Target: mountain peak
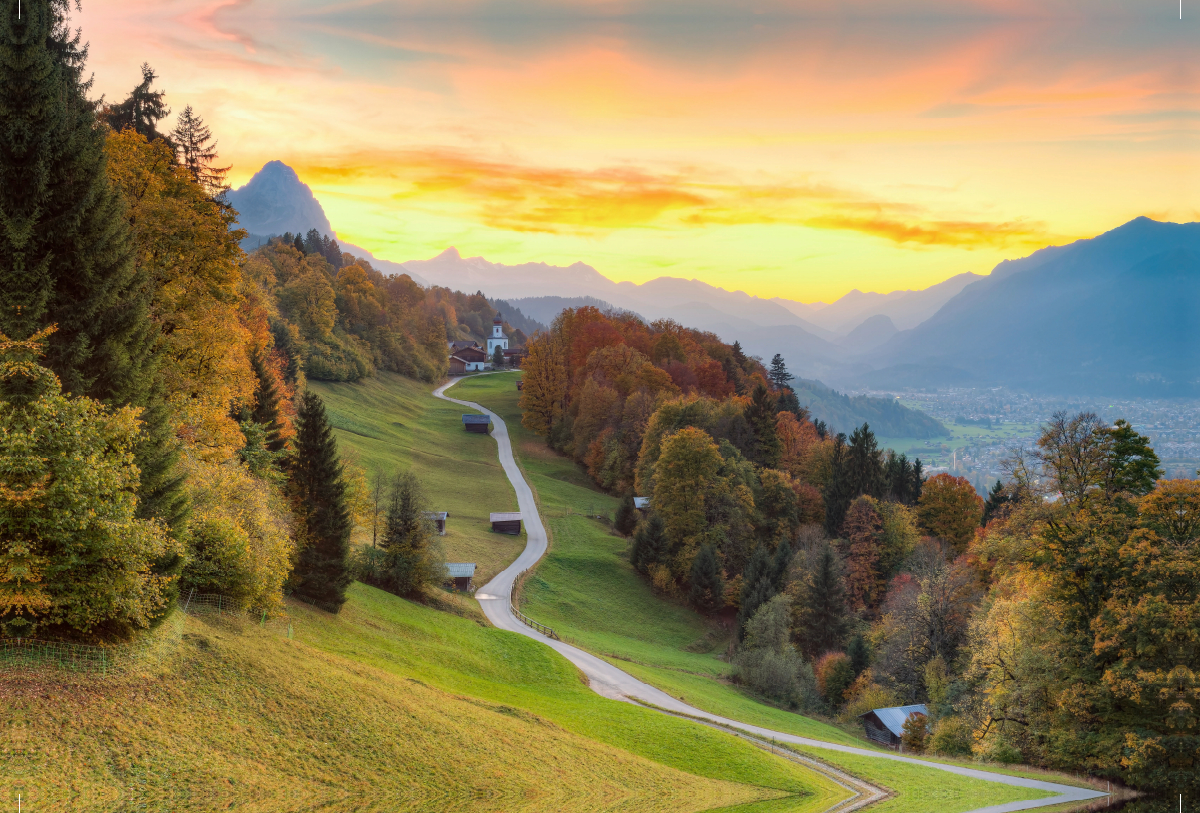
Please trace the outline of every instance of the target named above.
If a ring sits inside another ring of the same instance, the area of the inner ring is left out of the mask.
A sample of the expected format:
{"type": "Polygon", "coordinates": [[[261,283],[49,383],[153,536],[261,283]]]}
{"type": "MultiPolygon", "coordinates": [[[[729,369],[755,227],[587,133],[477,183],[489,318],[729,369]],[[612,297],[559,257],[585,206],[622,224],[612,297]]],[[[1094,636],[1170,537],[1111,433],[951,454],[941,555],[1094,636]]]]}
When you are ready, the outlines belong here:
{"type": "Polygon", "coordinates": [[[273,160],[264,165],[245,185],[227,193],[227,200],[238,213],[239,225],[251,234],[263,236],[294,232],[304,233],[313,228],[323,234],[335,235],[332,227],[322,208],[309,187],[300,180],[294,169],[281,161],[273,160]]]}
{"type": "Polygon", "coordinates": [[[436,260],[458,260],[462,259],[460,253],[456,247],[450,246],[434,258],[436,260]]]}

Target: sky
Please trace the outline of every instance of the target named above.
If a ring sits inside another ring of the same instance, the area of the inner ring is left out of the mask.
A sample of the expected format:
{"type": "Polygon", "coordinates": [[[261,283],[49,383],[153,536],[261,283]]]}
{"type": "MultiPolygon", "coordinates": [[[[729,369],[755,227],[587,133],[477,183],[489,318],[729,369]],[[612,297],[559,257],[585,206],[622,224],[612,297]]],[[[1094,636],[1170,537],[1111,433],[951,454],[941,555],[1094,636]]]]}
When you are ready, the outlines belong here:
{"type": "Polygon", "coordinates": [[[829,302],[853,289],[882,292],[926,287],[962,272],[987,273],[1001,260],[1106,231],[1138,216],[1189,222],[1199,215],[1200,0],[1160,0],[573,0],[343,0],[86,0],[75,19],[88,42],[96,92],[118,101],[140,80],[140,64],[150,62],[176,113],[189,103],[211,126],[234,187],[243,184],[269,159],[287,162],[314,191],[340,238],[397,262],[428,258],[450,247],[497,262],[589,263],[614,281],[685,277],[760,296],[829,302]]]}

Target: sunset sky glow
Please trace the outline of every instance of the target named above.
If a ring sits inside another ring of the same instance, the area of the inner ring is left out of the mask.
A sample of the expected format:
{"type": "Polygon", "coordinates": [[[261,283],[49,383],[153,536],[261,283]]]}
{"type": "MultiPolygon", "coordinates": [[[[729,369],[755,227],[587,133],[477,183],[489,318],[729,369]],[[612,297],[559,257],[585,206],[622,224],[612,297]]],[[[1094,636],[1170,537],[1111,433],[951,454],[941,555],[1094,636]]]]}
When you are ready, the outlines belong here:
{"type": "Polygon", "coordinates": [[[1140,215],[1178,221],[1197,220],[1200,202],[1196,155],[1200,110],[1197,22],[1177,20],[1176,4],[1125,0],[1012,0],[712,3],[696,0],[621,2],[290,0],[86,0],[77,21],[90,44],[96,92],[122,99],[137,81],[143,60],[153,65],[175,111],[190,103],[212,127],[236,186],[273,158],[287,162],[312,187],[340,237],[394,261],[428,258],[449,246],[499,262],[589,263],[615,281],[679,275],[763,296],[830,301],[853,288],[881,291],[927,286],[964,271],[979,272],[1048,244],[1096,235],[1140,215]]]}

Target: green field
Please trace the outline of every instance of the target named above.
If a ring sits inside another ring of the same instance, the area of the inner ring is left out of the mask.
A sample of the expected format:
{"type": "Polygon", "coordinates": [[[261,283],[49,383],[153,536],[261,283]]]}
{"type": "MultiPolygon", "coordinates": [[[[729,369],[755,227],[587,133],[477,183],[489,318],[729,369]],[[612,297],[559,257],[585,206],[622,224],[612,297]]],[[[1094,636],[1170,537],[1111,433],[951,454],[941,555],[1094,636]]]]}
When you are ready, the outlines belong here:
{"type": "Polygon", "coordinates": [[[953,450],[979,443],[991,444],[1014,442],[1018,440],[1036,438],[1041,426],[1034,424],[1005,424],[992,428],[956,425],[951,423],[944,423],[950,436],[927,440],[908,437],[878,437],[877,441],[880,449],[890,449],[906,454],[910,459],[919,457],[926,466],[948,466],[953,450]]]}
{"type": "Polygon", "coordinates": [[[819,775],[713,730],[591,693],[569,662],[532,640],[484,626],[480,616],[462,617],[421,606],[357,584],[340,616],[331,616],[301,605],[290,605],[295,639],[232,618],[187,618],[180,650],[155,673],[115,682],[64,680],[60,675],[22,680],[7,675],[3,683],[5,744],[2,777],[13,798],[20,792],[29,810],[493,810],[497,811],[700,810],[786,795],[788,813],[816,813],[840,797],[841,791],[819,775]]]}
{"type": "MultiPolygon", "coordinates": [[[[341,449],[352,453],[371,475],[378,468],[388,477],[409,468],[419,477],[430,498],[432,509],[450,512],[446,536],[441,538],[447,561],[477,563],[475,584],[482,585],[516,558],[525,545],[525,537],[492,533],[488,518],[490,512],[517,510],[516,498],[499,465],[493,438],[465,432],[461,420],[464,408],[431,397],[432,387],[387,372],[354,384],[311,382],[309,387],[322,396],[341,449]]],[[[370,542],[370,532],[361,528],[355,538],[360,544],[370,542]]]]}
{"type": "MultiPolygon", "coordinates": [[[[569,641],[617,663],[630,674],[706,711],[795,735],[871,748],[865,739],[838,726],[761,703],[722,679],[729,674],[729,665],[718,657],[727,650],[731,632],[679,603],[657,596],[628,563],[626,541],[611,533],[606,523],[578,515],[579,506],[593,506],[611,515],[617,500],[598,491],[578,465],[547,448],[543,440],[521,427],[515,373],[465,379],[447,394],[487,406],[506,420],[520,462],[538,497],[551,538],[550,550],[524,586],[521,609],[569,641]]],[[[849,756],[830,751],[812,751],[817,757],[897,793],[880,808],[891,811],[929,810],[934,799],[938,810],[948,813],[1021,799],[1040,798],[1046,794],[960,777],[931,768],[849,756]]]]}

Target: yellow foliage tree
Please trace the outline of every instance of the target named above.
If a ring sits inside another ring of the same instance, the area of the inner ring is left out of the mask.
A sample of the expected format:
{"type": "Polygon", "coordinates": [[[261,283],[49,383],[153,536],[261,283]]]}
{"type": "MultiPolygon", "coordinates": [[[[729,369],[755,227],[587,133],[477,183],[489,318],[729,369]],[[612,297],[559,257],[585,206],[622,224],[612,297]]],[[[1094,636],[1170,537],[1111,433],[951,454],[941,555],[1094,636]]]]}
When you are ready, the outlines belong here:
{"type": "Polygon", "coordinates": [[[237,424],[230,416],[230,407],[253,396],[255,380],[246,351],[249,334],[239,317],[242,252],[237,243],[245,234],[236,228],[236,213],[213,201],[185,168],[176,164],[170,148],[160,140],[150,142],[131,128],[108,136],[105,147],[108,175],[125,199],[136,246],[136,263],[148,273],[153,289],[151,313],[160,330],[158,349],[177,433],[201,454],[225,460],[244,442],[237,424]]]}
{"type": "Polygon", "coordinates": [[[521,366],[524,372],[520,405],[523,412],[522,425],[540,435],[546,436],[561,416],[565,407],[569,382],[566,366],[566,356],[561,342],[554,334],[541,334],[527,345],[528,354],[521,366]]]}

